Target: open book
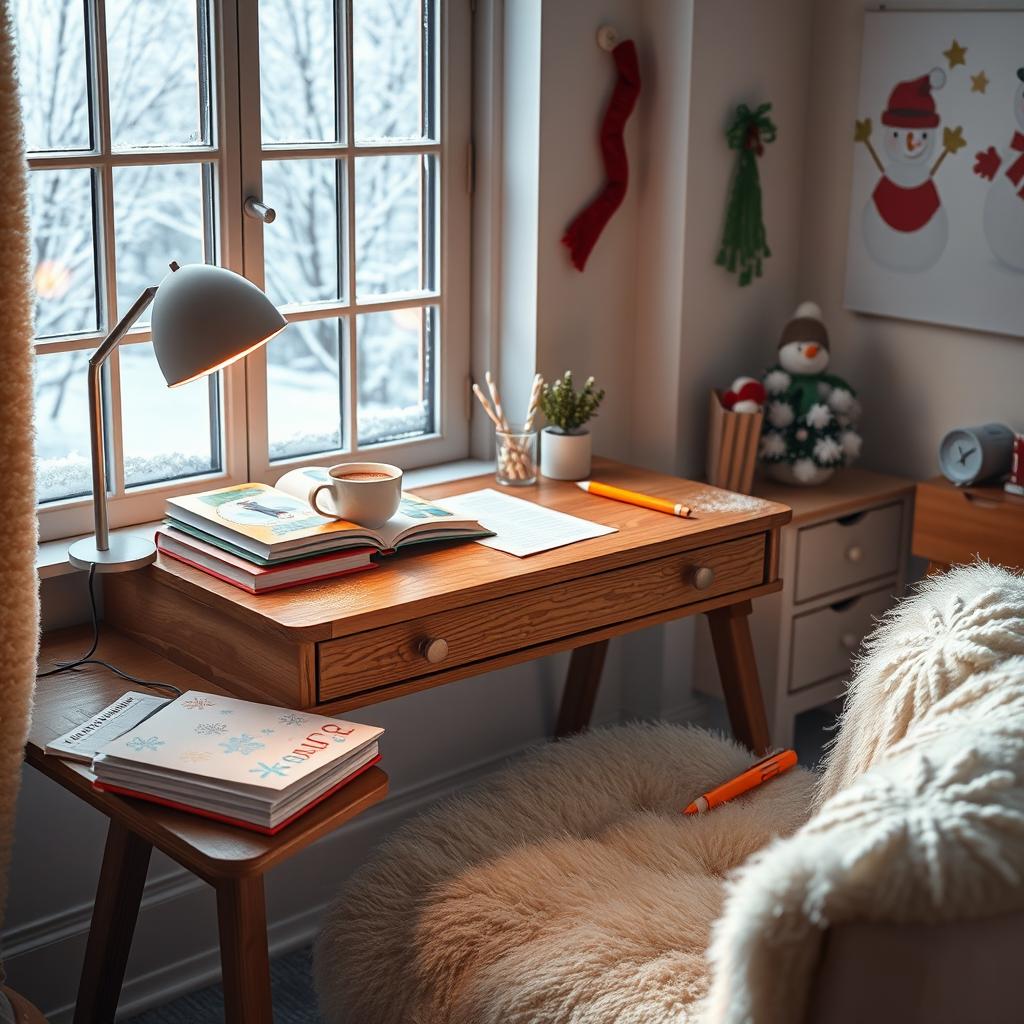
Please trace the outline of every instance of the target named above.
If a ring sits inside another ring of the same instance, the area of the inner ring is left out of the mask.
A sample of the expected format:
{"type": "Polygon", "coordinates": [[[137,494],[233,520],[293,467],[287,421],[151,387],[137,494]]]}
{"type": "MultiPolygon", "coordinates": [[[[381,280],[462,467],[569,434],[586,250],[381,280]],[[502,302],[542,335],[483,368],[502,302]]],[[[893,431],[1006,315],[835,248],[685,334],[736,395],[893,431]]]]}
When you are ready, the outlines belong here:
{"type": "Polygon", "coordinates": [[[313,511],[305,499],[311,485],[326,478],[326,470],[313,467],[292,471],[280,479],[278,489],[262,483],[241,484],[202,493],[169,498],[165,506],[168,525],[263,566],[349,548],[368,547],[387,553],[408,545],[427,542],[492,536],[478,521],[409,494],[403,494],[399,510],[393,518],[376,530],[345,521],[322,517],[313,511]]]}

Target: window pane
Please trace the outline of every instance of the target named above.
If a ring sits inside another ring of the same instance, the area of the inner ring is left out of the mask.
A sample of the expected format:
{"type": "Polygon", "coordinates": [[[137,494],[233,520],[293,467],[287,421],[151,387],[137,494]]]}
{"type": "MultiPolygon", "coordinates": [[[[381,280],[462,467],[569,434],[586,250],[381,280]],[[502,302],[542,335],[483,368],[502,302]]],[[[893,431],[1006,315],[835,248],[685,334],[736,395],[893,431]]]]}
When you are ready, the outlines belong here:
{"type": "Polygon", "coordinates": [[[334,3],[330,0],[260,0],[259,12],[262,137],[265,143],[333,142],[338,139],[338,112],[340,101],[336,101],[335,88],[340,88],[341,74],[335,66],[334,29],[334,3]]]}
{"type": "Polygon", "coordinates": [[[39,355],[36,359],[35,387],[37,500],[43,502],[84,495],[91,492],[91,474],[87,380],[88,351],[39,355]]]}
{"type": "Polygon", "coordinates": [[[341,298],[344,293],[341,271],[339,232],[340,196],[344,196],[336,178],[343,167],[337,160],[274,160],[264,162],[263,187],[264,201],[278,212],[276,220],[264,228],[265,281],[267,293],[276,304],[307,303],[341,298]]]}
{"type": "Polygon", "coordinates": [[[357,143],[393,139],[418,139],[431,134],[433,98],[433,45],[424,48],[423,42],[426,31],[433,37],[433,24],[436,18],[429,0],[353,0],[353,63],[355,135],[357,143]]]}
{"type": "Polygon", "coordinates": [[[431,433],[435,430],[433,403],[437,337],[437,307],[395,310],[361,315],[357,318],[358,430],[360,445],[431,433]]]}
{"type": "Polygon", "coordinates": [[[86,150],[92,147],[91,139],[83,0],[15,0],[14,15],[19,61],[19,82],[27,150],[35,151],[86,150]]]}
{"type": "Polygon", "coordinates": [[[209,143],[209,70],[205,30],[200,35],[196,0],[106,0],[106,18],[112,146],[116,149],[147,147],[200,145],[209,143]]]}
{"type": "Polygon", "coordinates": [[[339,450],[342,446],[342,378],[340,353],[345,349],[339,342],[339,334],[343,329],[342,322],[334,319],[292,323],[267,349],[267,388],[269,453],[272,460],[339,450]]]}
{"type": "Polygon", "coordinates": [[[99,325],[97,302],[97,278],[93,230],[93,176],[89,169],[31,171],[29,177],[29,212],[32,238],[36,333],[39,338],[97,330],[99,325]]]}
{"type": "Polygon", "coordinates": [[[202,164],[118,167],[114,169],[115,232],[118,315],[123,315],[145,287],[159,284],[169,270],[168,263],[173,260],[183,264],[204,262],[204,230],[202,164]]]}
{"type": "Polygon", "coordinates": [[[149,343],[125,345],[119,350],[124,454],[126,486],[175,479],[214,471],[220,469],[219,416],[211,417],[211,405],[217,409],[220,374],[171,389],[167,387],[149,343]]]}
{"type": "Polygon", "coordinates": [[[415,155],[400,155],[381,157],[361,157],[356,160],[356,277],[357,293],[360,297],[414,292],[434,285],[429,279],[434,262],[424,241],[435,237],[436,204],[430,201],[434,158],[415,155]]]}

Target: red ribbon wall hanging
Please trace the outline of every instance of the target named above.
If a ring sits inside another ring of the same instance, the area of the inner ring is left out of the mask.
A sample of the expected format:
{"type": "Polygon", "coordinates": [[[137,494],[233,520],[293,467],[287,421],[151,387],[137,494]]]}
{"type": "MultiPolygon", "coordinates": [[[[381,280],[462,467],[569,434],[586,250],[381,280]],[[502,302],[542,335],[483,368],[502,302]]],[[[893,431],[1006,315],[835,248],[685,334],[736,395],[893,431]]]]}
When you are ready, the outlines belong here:
{"type": "Polygon", "coordinates": [[[600,143],[607,181],[600,194],[583,210],[578,214],[566,230],[562,240],[569,250],[573,265],[582,272],[592,249],[606,225],[621,204],[626,194],[629,175],[628,160],[623,137],[624,128],[635,106],[641,86],[636,49],[631,39],[620,43],[611,51],[618,73],[616,85],[604,116],[600,132],[600,143]]]}

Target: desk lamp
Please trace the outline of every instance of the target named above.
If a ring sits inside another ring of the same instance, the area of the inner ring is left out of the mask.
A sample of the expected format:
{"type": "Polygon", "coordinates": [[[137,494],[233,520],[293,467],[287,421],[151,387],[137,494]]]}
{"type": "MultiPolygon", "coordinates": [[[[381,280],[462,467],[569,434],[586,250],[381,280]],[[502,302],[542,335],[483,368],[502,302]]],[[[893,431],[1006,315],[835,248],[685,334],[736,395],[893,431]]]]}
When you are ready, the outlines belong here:
{"type": "Polygon", "coordinates": [[[79,540],[70,546],[67,554],[73,567],[107,573],[136,569],[152,562],[156,555],[155,544],[143,538],[124,536],[109,537],[106,501],[106,472],[103,435],[102,366],[146,308],[153,302],[151,329],[153,348],[162,373],[169,387],[180,386],[215,372],[253,352],[288,324],[263,291],[246,279],[226,269],[203,264],[180,266],[171,262],[171,271],[158,286],[147,287],[90,358],[88,383],[95,536],[79,540]]]}

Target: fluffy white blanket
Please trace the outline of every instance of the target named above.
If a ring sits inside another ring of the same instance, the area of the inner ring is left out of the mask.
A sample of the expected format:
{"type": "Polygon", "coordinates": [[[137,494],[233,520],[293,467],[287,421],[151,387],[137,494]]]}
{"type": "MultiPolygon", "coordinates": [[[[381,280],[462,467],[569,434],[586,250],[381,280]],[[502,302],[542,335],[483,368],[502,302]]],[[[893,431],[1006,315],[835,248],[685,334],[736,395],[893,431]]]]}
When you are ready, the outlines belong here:
{"type": "Polygon", "coordinates": [[[917,595],[894,608],[869,639],[852,683],[842,724],[818,788],[817,814],[795,834],[771,844],[746,862],[729,885],[724,913],[715,926],[710,958],[715,981],[704,1019],[720,1024],[782,1024],[802,1020],[825,928],[850,921],[934,923],[988,917],[1024,908],[1024,578],[983,564],[959,569],[924,582],[917,595]]]}

